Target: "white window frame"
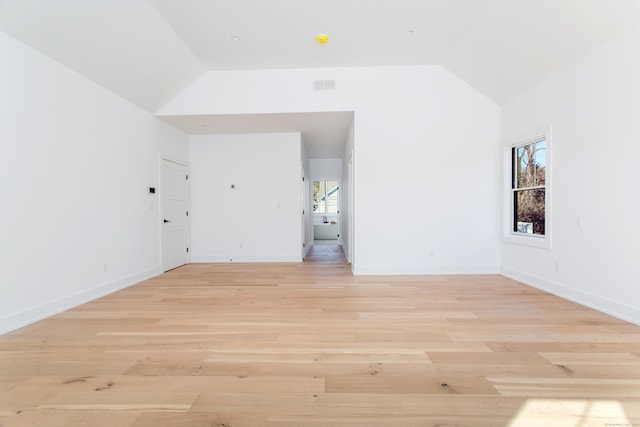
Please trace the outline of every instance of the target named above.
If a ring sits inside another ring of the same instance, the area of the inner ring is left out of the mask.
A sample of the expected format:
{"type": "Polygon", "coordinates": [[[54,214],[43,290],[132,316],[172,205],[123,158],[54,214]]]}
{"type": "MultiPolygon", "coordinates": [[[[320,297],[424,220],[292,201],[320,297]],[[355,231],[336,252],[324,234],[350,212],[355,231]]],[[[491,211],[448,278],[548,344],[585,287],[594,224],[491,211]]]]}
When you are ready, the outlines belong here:
{"type": "Polygon", "coordinates": [[[340,180],[336,179],[313,179],[312,182],[311,196],[312,200],[312,204],[313,206],[314,197],[313,184],[316,182],[324,182],[324,186],[325,192],[324,190],[325,199],[324,204],[325,202],[324,208],[325,207],[324,212],[317,212],[312,209],[312,214],[317,215],[336,215],[339,213],[340,205],[340,198],[339,193],[336,200],[337,202],[336,208],[337,212],[331,213],[327,212],[328,204],[328,196],[329,198],[327,183],[330,182],[337,182],[336,188],[337,187],[339,191],[340,187],[340,180]]]}
{"type": "Polygon", "coordinates": [[[552,146],[551,123],[545,126],[518,138],[511,138],[506,141],[504,153],[504,197],[503,232],[503,242],[508,243],[546,249],[551,249],[552,226],[551,222],[552,212],[551,198],[552,190],[552,146]],[[515,192],[513,188],[513,149],[538,141],[545,139],[545,236],[523,233],[519,233],[513,230],[514,218],[514,196],[515,192]]]}

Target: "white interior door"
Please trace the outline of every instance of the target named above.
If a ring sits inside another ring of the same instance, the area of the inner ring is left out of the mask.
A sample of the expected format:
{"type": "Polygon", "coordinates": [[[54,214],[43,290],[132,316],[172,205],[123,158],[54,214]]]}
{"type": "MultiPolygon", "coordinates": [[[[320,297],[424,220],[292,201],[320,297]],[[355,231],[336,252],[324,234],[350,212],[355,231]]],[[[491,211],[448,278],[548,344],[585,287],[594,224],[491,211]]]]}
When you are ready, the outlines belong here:
{"type": "Polygon", "coordinates": [[[187,169],[186,165],[162,159],[160,189],[161,197],[161,223],[162,231],[161,235],[162,269],[166,271],[188,263],[187,221],[188,217],[187,200],[187,169]]]}

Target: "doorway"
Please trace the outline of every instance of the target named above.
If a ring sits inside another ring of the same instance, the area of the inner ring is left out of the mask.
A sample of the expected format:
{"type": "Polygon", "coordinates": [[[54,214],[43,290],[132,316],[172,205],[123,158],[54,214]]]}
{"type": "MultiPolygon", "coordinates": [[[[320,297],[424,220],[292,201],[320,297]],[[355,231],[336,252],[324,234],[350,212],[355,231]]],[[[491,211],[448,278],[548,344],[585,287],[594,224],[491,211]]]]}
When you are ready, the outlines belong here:
{"type": "Polygon", "coordinates": [[[338,246],[340,243],[340,212],[339,208],[340,198],[339,190],[340,182],[336,179],[322,179],[313,181],[313,236],[314,246],[338,246]]]}

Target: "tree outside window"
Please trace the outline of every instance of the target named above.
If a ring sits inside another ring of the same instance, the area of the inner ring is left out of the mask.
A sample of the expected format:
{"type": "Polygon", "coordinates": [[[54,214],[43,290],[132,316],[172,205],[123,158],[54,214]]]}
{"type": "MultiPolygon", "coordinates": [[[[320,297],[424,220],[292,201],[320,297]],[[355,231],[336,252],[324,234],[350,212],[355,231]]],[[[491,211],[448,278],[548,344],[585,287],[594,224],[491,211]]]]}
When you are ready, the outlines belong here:
{"type": "Polygon", "coordinates": [[[512,148],[512,160],[513,180],[512,184],[513,202],[513,232],[519,234],[527,234],[545,236],[545,209],[546,187],[546,140],[543,138],[512,148]]]}

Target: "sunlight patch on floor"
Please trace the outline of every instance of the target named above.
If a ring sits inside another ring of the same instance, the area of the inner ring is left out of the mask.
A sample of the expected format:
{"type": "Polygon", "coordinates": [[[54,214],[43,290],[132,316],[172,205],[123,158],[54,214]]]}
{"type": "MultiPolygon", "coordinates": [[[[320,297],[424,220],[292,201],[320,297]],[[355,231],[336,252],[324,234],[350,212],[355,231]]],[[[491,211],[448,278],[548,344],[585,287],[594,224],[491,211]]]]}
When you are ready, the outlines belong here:
{"type": "Polygon", "coordinates": [[[633,419],[629,418],[621,402],[614,400],[591,400],[577,399],[573,400],[557,399],[529,399],[521,408],[507,427],[565,426],[570,427],[640,427],[640,418],[633,419]]]}

